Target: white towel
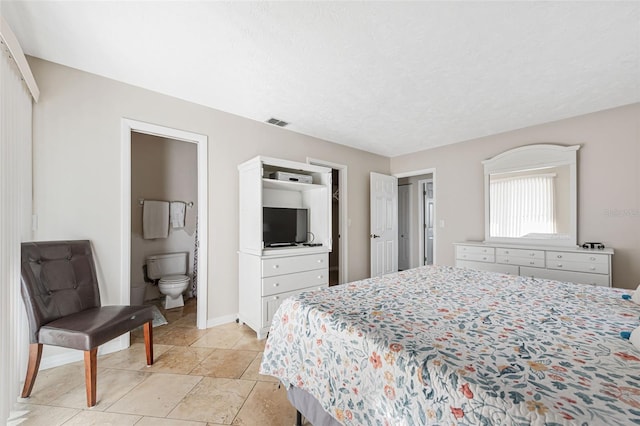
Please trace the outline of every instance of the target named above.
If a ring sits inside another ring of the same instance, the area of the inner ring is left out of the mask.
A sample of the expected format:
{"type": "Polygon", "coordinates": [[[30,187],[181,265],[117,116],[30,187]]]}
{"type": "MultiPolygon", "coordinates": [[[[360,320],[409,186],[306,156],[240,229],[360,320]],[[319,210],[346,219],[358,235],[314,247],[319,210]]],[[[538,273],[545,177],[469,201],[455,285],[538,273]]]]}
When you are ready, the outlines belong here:
{"type": "Polygon", "coordinates": [[[185,221],[186,203],[179,201],[174,201],[170,203],[170,222],[172,228],[185,228],[185,221]]]}
{"type": "Polygon", "coordinates": [[[145,200],[143,206],[143,239],[168,238],[169,218],[169,202],[165,201],[153,201],[145,200]]]}

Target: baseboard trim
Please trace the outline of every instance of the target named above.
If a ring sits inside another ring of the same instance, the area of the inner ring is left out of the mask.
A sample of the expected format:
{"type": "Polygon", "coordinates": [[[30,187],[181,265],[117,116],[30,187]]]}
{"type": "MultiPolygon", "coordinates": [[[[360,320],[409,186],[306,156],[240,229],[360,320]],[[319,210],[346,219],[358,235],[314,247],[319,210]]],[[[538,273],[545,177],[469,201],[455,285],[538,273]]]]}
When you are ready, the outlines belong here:
{"type": "Polygon", "coordinates": [[[229,323],[234,322],[238,319],[238,314],[236,313],[237,314],[233,314],[212,318],[208,319],[207,322],[207,328],[209,328],[229,323]]]}
{"type": "MultiPolygon", "coordinates": [[[[81,350],[68,349],[68,352],[50,356],[43,356],[41,361],[39,370],[44,370],[84,360],[84,352],[81,350]]],[[[98,355],[104,355],[126,349],[129,345],[129,335],[123,335],[99,347],[98,351],[98,355]]]]}

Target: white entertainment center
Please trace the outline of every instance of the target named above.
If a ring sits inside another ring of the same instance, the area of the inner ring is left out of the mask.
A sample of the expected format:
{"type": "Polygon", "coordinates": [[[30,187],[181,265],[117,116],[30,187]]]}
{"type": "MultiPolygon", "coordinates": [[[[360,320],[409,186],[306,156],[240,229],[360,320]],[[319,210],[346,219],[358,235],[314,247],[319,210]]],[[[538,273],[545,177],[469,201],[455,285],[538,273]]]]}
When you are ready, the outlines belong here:
{"type": "Polygon", "coordinates": [[[275,312],[284,299],[300,292],[328,287],[328,254],[331,250],[331,169],[292,161],[259,156],[239,165],[239,314],[239,321],[251,327],[260,339],[266,338],[275,312]],[[299,244],[267,248],[264,243],[263,212],[264,208],[303,209],[308,213],[308,234],[304,242],[310,245],[299,244]]]}

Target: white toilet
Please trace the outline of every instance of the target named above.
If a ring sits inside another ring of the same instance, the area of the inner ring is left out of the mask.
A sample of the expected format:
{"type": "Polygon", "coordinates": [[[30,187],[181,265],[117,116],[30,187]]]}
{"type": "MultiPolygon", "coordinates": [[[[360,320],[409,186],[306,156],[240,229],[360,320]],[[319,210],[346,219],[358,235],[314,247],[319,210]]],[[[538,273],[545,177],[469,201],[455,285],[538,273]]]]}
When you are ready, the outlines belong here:
{"type": "Polygon", "coordinates": [[[146,261],[148,277],[152,279],[159,279],[158,288],[160,292],[166,296],[164,307],[168,309],[184,306],[184,302],[182,294],[188,287],[190,279],[187,275],[187,268],[188,252],[182,252],[180,253],[174,253],[160,254],[147,257],[146,261]]]}

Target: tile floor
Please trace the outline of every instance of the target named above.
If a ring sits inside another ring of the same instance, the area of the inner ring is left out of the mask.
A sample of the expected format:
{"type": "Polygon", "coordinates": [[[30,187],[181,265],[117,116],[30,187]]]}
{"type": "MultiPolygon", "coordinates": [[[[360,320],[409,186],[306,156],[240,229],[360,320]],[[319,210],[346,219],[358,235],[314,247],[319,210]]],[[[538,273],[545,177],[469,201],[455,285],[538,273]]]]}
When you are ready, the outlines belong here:
{"type": "Polygon", "coordinates": [[[21,415],[10,421],[9,425],[66,425],[204,426],[227,425],[286,426],[295,425],[295,410],[288,401],[285,390],[279,387],[276,378],[257,374],[265,341],[258,341],[254,332],[245,326],[232,323],[204,330],[196,329],[196,299],[190,299],[184,307],[162,312],[170,324],[154,328],[154,366],[146,367],[142,329],[132,332],[130,349],[98,357],[97,405],[89,410],[86,406],[83,362],[76,363],[41,371],[38,375],[31,397],[19,401],[14,408],[21,415]]]}

